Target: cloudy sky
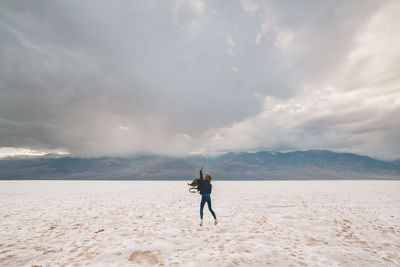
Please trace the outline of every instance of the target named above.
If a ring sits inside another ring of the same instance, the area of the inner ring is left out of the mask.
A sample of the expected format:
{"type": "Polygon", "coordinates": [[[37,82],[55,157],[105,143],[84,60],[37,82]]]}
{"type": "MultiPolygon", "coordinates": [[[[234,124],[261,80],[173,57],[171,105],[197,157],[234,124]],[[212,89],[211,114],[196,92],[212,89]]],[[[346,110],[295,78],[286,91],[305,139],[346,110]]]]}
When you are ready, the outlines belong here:
{"type": "Polygon", "coordinates": [[[0,154],[61,152],[79,155],[123,155],[141,152],[171,154],[218,153],[228,151],[250,151],[265,150],[282,151],[322,149],[360,153],[384,159],[400,159],[400,1],[337,1],[208,1],[204,0],[140,1],[22,1],[8,0],[0,2],[0,154]]]}

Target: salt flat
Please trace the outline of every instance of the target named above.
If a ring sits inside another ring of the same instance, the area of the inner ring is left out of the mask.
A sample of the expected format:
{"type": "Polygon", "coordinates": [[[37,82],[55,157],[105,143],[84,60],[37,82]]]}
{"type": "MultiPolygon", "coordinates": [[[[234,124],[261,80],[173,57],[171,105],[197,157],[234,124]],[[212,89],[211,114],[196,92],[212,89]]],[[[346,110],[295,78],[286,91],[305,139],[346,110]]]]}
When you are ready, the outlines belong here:
{"type": "Polygon", "coordinates": [[[220,222],[216,227],[206,206],[203,228],[199,226],[199,211],[200,195],[187,192],[188,186],[182,181],[0,181],[0,266],[79,266],[83,265],[98,266],[263,266],[400,266],[400,181],[214,181],[212,195],[213,207],[220,222]]]}

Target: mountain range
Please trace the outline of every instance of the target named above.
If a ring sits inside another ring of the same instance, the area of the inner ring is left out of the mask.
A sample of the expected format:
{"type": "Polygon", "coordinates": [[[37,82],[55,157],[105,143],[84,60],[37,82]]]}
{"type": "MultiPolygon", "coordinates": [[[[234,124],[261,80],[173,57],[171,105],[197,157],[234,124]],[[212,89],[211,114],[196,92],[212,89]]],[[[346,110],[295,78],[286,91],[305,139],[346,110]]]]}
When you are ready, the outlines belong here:
{"type": "Polygon", "coordinates": [[[111,180],[191,180],[199,176],[198,171],[203,164],[212,175],[213,179],[224,180],[285,180],[308,179],[387,179],[400,180],[400,160],[392,161],[384,161],[365,156],[348,153],[339,153],[323,150],[308,150],[310,151],[278,152],[260,151],[255,153],[243,152],[232,152],[215,156],[184,156],[180,157],[157,155],[138,155],[127,157],[80,157],[49,155],[37,157],[27,157],[23,158],[11,157],[0,159],[0,180],[30,180],[34,179],[45,180],[49,179],[54,180],[62,179],[111,180]]]}

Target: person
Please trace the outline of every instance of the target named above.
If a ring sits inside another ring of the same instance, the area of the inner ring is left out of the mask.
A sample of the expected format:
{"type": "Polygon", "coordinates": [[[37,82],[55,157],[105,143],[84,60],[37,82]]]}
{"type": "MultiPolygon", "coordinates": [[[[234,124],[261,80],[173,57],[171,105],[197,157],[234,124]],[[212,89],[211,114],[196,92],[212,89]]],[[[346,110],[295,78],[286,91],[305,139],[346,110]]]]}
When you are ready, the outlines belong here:
{"type": "Polygon", "coordinates": [[[207,203],[208,207],[209,210],[214,218],[214,224],[216,225],[218,222],[215,213],[212,208],[211,201],[211,195],[212,187],[211,182],[212,178],[210,174],[206,173],[204,178],[203,176],[202,169],[203,171],[204,167],[203,165],[200,169],[200,175],[198,188],[202,197],[200,205],[200,217],[201,221],[200,222],[200,226],[204,225],[203,224],[203,211],[205,203],[207,203]]]}

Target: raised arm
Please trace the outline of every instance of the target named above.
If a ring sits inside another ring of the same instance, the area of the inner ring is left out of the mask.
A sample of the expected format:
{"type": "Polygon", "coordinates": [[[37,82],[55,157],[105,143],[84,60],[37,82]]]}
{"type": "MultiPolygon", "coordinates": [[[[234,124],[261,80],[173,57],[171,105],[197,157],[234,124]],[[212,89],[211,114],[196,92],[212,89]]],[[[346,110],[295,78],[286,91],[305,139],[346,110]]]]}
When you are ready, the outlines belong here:
{"type": "Polygon", "coordinates": [[[200,169],[200,180],[204,180],[203,176],[202,171],[204,168],[204,167],[203,165],[200,169]]]}

